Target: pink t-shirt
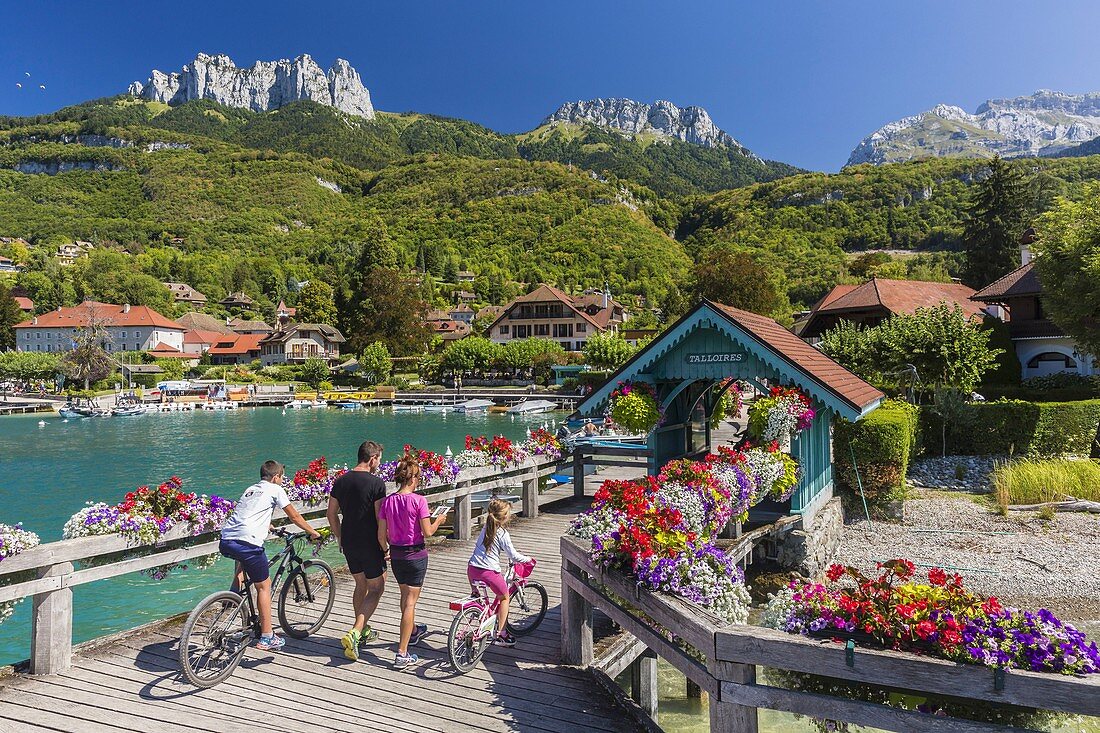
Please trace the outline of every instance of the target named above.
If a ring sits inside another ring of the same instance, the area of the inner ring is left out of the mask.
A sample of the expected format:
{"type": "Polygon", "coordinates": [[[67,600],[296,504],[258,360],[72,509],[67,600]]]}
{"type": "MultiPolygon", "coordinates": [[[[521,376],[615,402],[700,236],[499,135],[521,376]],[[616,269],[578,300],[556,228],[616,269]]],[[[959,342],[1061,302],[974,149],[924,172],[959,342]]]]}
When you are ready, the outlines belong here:
{"type": "Polygon", "coordinates": [[[402,546],[419,545],[425,543],[419,520],[430,516],[429,506],[424,496],[414,493],[403,494],[395,493],[384,498],[378,510],[378,518],[385,521],[387,526],[387,536],[390,544],[402,546]]]}

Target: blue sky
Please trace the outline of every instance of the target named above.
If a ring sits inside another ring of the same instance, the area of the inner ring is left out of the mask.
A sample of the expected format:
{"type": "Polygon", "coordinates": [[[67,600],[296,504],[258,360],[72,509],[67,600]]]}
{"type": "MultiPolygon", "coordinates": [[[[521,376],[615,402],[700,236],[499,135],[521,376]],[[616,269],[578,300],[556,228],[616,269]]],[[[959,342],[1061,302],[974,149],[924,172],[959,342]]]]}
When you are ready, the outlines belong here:
{"type": "Polygon", "coordinates": [[[339,55],[358,68],[377,108],[389,111],[417,111],[466,118],[509,133],[533,128],[563,101],[618,95],[648,101],[660,98],[707,107],[717,124],[760,155],[815,169],[837,170],[860,139],[884,123],[946,101],[972,111],[984,98],[1022,95],[1043,87],[1073,92],[1100,91],[1100,2],[1051,3],[971,0],[908,2],[791,2],[712,0],[669,2],[523,1],[273,2],[59,2],[7,2],[0,28],[0,114],[32,114],[123,91],[131,80],[146,78],[150,69],[177,70],[199,51],[229,54],[239,65],[308,52],[326,68],[339,55]]]}

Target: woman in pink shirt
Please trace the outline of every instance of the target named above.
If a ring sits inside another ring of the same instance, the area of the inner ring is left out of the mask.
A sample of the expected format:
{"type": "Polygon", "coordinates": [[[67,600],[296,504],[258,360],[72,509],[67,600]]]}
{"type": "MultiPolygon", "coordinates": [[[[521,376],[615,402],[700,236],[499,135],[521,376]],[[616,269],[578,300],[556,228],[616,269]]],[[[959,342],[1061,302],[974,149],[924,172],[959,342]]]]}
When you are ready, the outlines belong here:
{"type": "Polygon", "coordinates": [[[396,669],[403,669],[418,661],[417,655],[408,653],[408,645],[417,643],[427,632],[427,625],[415,624],[415,610],[428,564],[428,556],[424,537],[433,535],[445,519],[445,514],[432,521],[426,498],[416,493],[421,471],[416,457],[408,453],[399,460],[393,477],[399,488],[398,492],[378,501],[377,512],[379,545],[389,559],[394,576],[399,585],[401,601],[400,641],[394,664],[396,669]]]}

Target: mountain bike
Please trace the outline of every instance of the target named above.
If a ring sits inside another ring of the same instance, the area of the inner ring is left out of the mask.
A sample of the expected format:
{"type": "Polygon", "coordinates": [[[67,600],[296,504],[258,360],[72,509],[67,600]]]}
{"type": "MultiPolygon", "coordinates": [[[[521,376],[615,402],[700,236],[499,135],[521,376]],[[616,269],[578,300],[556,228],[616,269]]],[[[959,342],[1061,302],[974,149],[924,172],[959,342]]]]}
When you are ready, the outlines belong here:
{"type": "MultiPolygon", "coordinates": [[[[496,634],[498,601],[484,582],[475,582],[470,596],[450,602],[449,608],[457,613],[451,624],[448,640],[448,650],[451,663],[458,672],[465,673],[474,668],[486,652],[496,634]]],[[[511,564],[505,578],[509,587],[510,606],[506,629],[514,635],[519,636],[531,633],[540,625],[546,614],[548,602],[547,592],[542,584],[527,580],[535,565],[533,560],[528,564],[511,564]]]]}
{"type": "MultiPolygon", "coordinates": [[[[189,615],[183,627],[179,644],[179,662],[186,679],[198,687],[209,688],[227,679],[239,665],[249,645],[261,635],[260,623],[252,591],[252,581],[246,575],[243,587],[239,590],[218,591],[203,599],[189,615]]],[[[285,541],[285,547],[270,560],[272,584],[272,606],[277,609],[279,624],[289,637],[301,639],[319,630],[331,611],[335,598],[335,582],[333,570],[328,564],[318,559],[302,559],[297,546],[306,541],[304,533],[291,533],[282,528],[274,532],[285,541]],[[288,573],[282,583],[284,572],[288,573]]]]}

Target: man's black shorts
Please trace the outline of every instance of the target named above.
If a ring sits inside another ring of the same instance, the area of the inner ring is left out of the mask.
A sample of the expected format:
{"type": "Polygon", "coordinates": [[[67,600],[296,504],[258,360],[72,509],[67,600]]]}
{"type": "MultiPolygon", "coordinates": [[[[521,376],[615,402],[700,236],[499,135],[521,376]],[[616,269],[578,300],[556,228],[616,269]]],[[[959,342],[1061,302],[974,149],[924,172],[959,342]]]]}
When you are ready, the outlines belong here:
{"type": "Polygon", "coordinates": [[[367,579],[373,579],[382,576],[385,571],[385,564],[384,557],[380,549],[376,546],[372,548],[359,548],[345,547],[343,551],[349,571],[354,574],[363,573],[367,579]]]}

